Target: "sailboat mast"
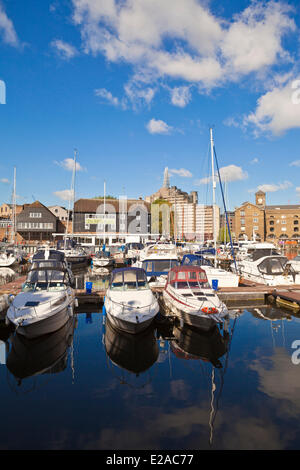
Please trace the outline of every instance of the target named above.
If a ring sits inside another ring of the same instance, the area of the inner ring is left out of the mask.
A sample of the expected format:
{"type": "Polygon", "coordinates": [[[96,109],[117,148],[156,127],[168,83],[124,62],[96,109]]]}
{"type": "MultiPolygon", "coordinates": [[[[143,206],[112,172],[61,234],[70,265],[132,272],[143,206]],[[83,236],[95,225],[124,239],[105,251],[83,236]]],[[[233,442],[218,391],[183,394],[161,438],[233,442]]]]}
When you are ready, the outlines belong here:
{"type": "Polygon", "coordinates": [[[73,211],[72,216],[72,235],[74,235],[74,222],[75,204],[75,188],[76,170],[76,165],[77,149],[75,149],[74,152],[74,163],[72,179],[72,195],[73,199],[72,210],[73,211]]]}
{"type": "Polygon", "coordinates": [[[214,258],[214,262],[215,268],[217,264],[216,253],[217,255],[216,242],[216,207],[215,196],[216,184],[215,180],[214,161],[214,151],[213,132],[211,127],[210,129],[210,136],[211,152],[211,156],[212,176],[212,185],[213,205],[213,233],[214,247],[215,253],[214,258]]]}
{"type": "Polygon", "coordinates": [[[106,182],[104,179],[104,243],[105,245],[105,241],[106,225],[106,182]]]}
{"type": "Polygon", "coordinates": [[[16,167],[14,167],[14,174],[13,191],[13,195],[12,206],[13,204],[12,213],[12,225],[11,242],[15,243],[16,241],[16,167]]]}

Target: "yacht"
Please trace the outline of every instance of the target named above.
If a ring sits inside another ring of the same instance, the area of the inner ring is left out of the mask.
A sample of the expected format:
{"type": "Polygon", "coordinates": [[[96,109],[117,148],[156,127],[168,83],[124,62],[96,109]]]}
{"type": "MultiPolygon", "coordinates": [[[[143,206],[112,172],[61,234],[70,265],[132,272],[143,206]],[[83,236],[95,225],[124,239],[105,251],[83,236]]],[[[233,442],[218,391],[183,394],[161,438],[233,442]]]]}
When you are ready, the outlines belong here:
{"type": "Polygon", "coordinates": [[[280,255],[266,255],[260,250],[253,252],[251,256],[238,263],[240,274],[245,280],[249,280],[261,284],[273,286],[282,285],[287,285],[300,284],[300,274],[296,272],[290,264],[287,257],[280,255]]]}
{"type": "Polygon", "coordinates": [[[89,263],[91,257],[85,251],[82,247],[76,245],[75,241],[69,240],[65,244],[63,239],[57,242],[57,250],[64,254],[67,262],[70,263],[71,267],[74,268],[78,267],[85,266],[89,263]]]}
{"type": "Polygon", "coordinates": [[[28,338],[33,338],[54,332],[62,327],[73,315],[76,302],[73,284],[68,271],[60,262],[51,261],[51,266],[42,266],[42,263],[47,263],[47,261],[42,261],[37,266],[32,268],[28,273],[26,281],[23,285],[22,290],[18,295],[9,297],[11,302],[7,312],[6,320],[8,324],[11,323],[17,328],[18,333],[28,338]]]}
{"type": "Polygon", "coordinates": [[[181,323],[200,328],[207,331],[223,321],[224,317],[228,317],[228,310],[225,304],[221,302],[215,291],[210,286],[205,272],[201,267],[195,266],[178,266],[171,269],[168,276],[166,285],[163,291],[163,301],[168,310],[179,319],[181,323]]]}
{"type": "Polygon", "coordinates": [[[111,323],[120,330],[130,333],[139,333],[147,328],[153,321],[159,310],[159,305],[147,282],[147,278],[143,269],[130,267],[113,270],[108,288],[106,292],[104,306],[108,317],[111,323]]]}
{"type": "Polygon", "coordinates": [[[99,251],[95,253],[92,259],[92,266],[96,268],[103,267],[113,266],[115,263],[115,259],[110,256],[110,252],[108,251],[99,251]]]}
{"type": "Polygon", "coordinates": [[[164,287],[169,270],[176,266],[180,264],[179,259],[175,245],[167,244],[155,244],[148,247],[141,258],[133,266],[140,267],[145,270],[150,287],[164,287]]]}

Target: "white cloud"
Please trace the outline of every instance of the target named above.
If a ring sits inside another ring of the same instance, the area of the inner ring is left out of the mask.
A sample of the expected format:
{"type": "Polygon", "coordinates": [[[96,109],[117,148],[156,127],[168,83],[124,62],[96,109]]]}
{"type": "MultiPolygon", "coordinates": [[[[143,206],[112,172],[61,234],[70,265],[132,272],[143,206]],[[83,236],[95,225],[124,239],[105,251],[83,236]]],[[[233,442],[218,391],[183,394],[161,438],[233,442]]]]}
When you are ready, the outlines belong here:
{"type": "Polygon", "coordinates": [[[294,161],[289,164],[289,166],[293,166],[300,167],[300,160],[296,160],[294,161]]]}
{"type": "MultiPolygon", "coordinates": [[[[283,47],[283,40],[288,33],[295,32],[296,26],[291,16],[292,8],[280,1],[252,1],[249,7],[228,21],[210,11],[209,2],[196,0],[153,0],[149,1],[133,0],[73,0],[73,20],[80,30],[84,52],[95,56],[101,54],[110,62],[130,64],[137,84],[138,79],[145,85],[161,79],[166,80],[176,79],[197,84],[200,91],[223,85],[227,81],[237,81],[241,77],[254,73],[258,74],[283,61],[289,62],[291,58],[283,47]]],[[[184,107],[190,98],[184,83],[174,89],[172,97],[173,105],[184,107]]]]}
{"type": "Polygon", "coordinates": [[[253,158],[255,159],[252,159],[250,163],[253,164],[255,164],[259,162],[259,159],[257,158],[253,158]]]}
{"type": "Polygon", "coordinates": [[[264,95],[258,98],[256,110],[245,117],[244,124],[254,126],[256,132],[271,132],[272,134],[279,135],[292,128],[300,128],[300,103],[296,104],[293,100],[295,89],[292,88],[294,81],[290,81],[283,86],[275,87],[264,95]]]}
{"type": "Polygon", "coordinates": [[[57,191],[53,193],[56,196],[60,199],[64,201],[69,201],[73,200],[74,195],[74,191],[69,189],[67,189],[65,190],[57,191]]]}
{"type": "Polygon", "coordinates": [[[1,177],[0,182],[5,184],[9,184],[11,182],[6,178],[2,178],[1,177]]]}
{"type": "Polygon", "coordinates": [[[182,86],[180,87],[176,87],[171,90],[171,103],[176,106],[184,108],[190,101],[191,97],[190,87],[186,86],[182,86]]]}
{"type": "MultiPolygon", "coordinates": [[[[230,182],[247,179],[249,174],[240,167],[232,164],[225,167],[220,168],[220,177],[222,182],[230,182]]],[[[208,184],[212,182],[212,177],[210,176],[211,177],[206,177],[199,180],[197,180],[195,184],[199,185],[202,184],[208,184]]],[[[218,179],[218,175],[216,172],[216,179],[218,179]]]]}
{"type": "Polygon", "coordinates": [[[78,52],[76,48],[70,44],[64,41],[58,39],[51,41],[51,45],[56,51],[60,56],[62,58],[67,60],[72,58],[77,55],[78,55],[78,52]]]}
{"type": "Polygon", "coordinates": [[[223,56],[227,62],[226,66],[228,73],[234,74],[238,73],[245,74],[261,70],[277,62],[280,58],[288,59],[288,55],[281,45],[282,38],[288,31],[295,31],[296,27],[295,22],[288,16],[291,11],[291,7],[286,4],[279,2],[271,1],[267,3],[263,2],[253,1],[248,8],[235,17],[228,30],[221,45],[223,56]]]}
{"type": "Polygon", "coordinates": [[[193,176],[191,172],[189,170],[182,168],[180,169],[170,169],[169,172],[170,175],[176,175],[182,177],[188,177],[188,178],[193,176]]]}
{"type": "MultiPolygon", "coordinates": [[[[74,167],[74,160],[71,158],[67,158],[62,161],[58,162],[59,161],[54,161],[55,164],[63,168],[68,171],[73,171],[74,167]]],[[[86,169],[81,166],[79,162],[76,162],[76,171],[86,171],[86,169]]]]}
{"type": "Polygon", "coordinates": [[[19,40],[12,21],[9,19],[5,12],[2,4],[0,2],[0,33],[4,42],[12,46],[17,47],[20,45],[19,40]]]}
{"type": "Polygon", "coordinates": [[[259,185],[256,190],[260,190],[264,192],[275,192],[281,190],[285,190],[293,186],[292,182],[286,181],[285,182],[276,184],[267,184],[259,185]]]}
{"type": "Polygon", "coordinates": [[[95,91],[95,95],[104,99],[109,103],[116,107],[120,105],[120,102],[118,98],[113,96],[111,92],[110,92],[104,88],[100,88],[102,89],[96,89],[95,91]]]}
{"type": "Polygon", "coordinates": [[[170,126],[165,122],[161,120],[157,120],[153,118],[147,123],[146,127],[147,129],[150,134],[169,134],[172,130],[173,129],[172,126],[170,126]]]}

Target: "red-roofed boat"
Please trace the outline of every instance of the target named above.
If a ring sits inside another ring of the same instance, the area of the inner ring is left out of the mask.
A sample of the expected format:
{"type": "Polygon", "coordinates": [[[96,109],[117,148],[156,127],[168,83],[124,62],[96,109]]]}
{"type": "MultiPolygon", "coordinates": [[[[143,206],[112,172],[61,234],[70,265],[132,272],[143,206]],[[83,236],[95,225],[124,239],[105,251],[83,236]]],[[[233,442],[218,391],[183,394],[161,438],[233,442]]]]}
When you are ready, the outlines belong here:
{"type": "Polygon", "coordinates": [[[200,328],[204,330],[209,330],[218,324],[222,322],[224,318],[228,316],[228,310],[225,304],[221,302],[215,291],[209,285],[205,271],[201,268],[197,266],[176,266],[169,271],[166,285],[163,291],[163,299],[166,307],[185,324],[200,328]]]}

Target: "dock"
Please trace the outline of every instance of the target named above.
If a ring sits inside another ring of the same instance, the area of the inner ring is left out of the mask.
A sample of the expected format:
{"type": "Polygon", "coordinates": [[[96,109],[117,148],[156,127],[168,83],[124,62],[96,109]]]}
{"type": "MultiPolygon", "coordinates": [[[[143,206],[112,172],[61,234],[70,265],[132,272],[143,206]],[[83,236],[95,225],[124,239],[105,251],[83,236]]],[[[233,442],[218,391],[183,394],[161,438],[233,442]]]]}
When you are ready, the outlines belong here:
{"type": "MultiPolygon", "coordinates": [[[[271,302],[275,302],[280,307],[284,307],[296,311],[300,310],[300,285],[291,285],[269,286],[248,281],[242,279],[238,287],[223,287],[218,289],[217,293],[221,300],[226,304],[229,309],[238,309],[249,308],[257,306],[267,305],[271,302]]],[[[98,306],[103,304],[106,291],[106,289],[92,291],[91,293],[87,293],[85,289],[76,289],[75,293],[79,306],[98,306]]],[[[5,294],[17,295],[22,290],[22,284],[26,281],[26,276],[20,276],[20,277],[4,285],[0,286],[0,297],[5,294]]],[[[162,294],[163,288],[155,287],[151,289],[158,297],[162,294]]]]}

